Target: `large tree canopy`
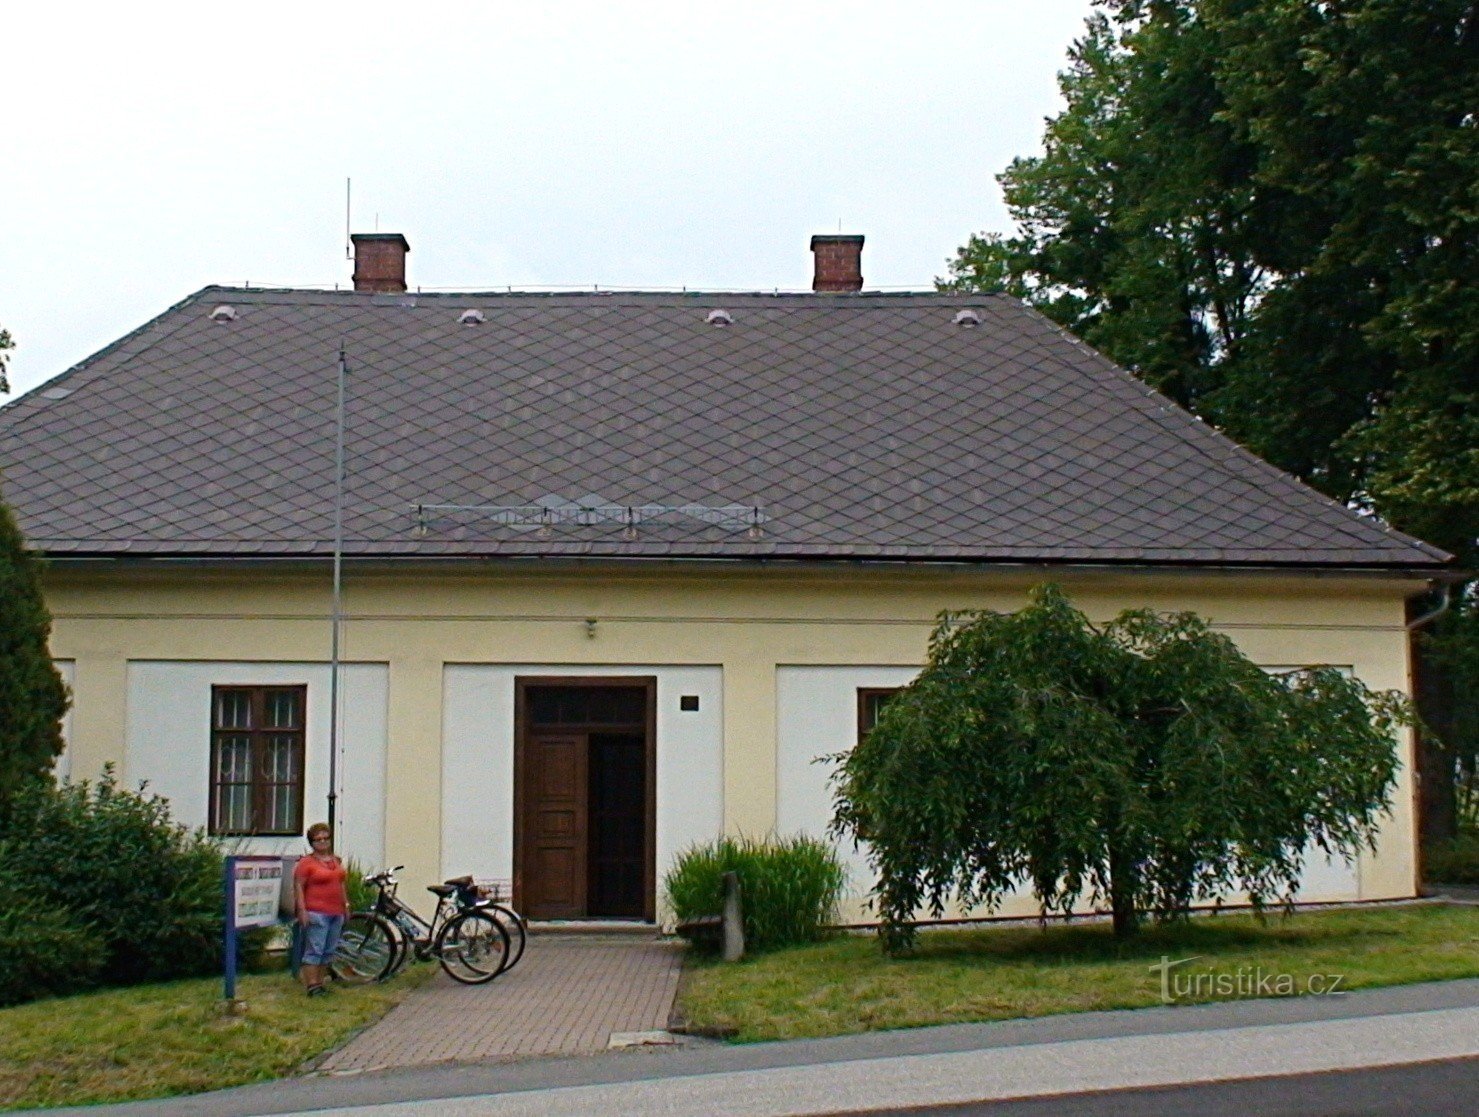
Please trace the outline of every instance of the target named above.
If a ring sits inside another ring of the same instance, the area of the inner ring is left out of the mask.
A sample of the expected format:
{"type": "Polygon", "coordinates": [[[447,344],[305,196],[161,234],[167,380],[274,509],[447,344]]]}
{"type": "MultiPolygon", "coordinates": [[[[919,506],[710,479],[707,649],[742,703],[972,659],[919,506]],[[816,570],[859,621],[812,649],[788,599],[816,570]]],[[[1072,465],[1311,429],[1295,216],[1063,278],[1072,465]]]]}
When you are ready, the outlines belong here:
{"type": "Polygon", "coordinates": [[[1479,4],[1471,0],[1101,0],[1060,81],[1068,108],[1048,122],[1042,156],[1016,159],[1001,177],[1017,234],[973,236],[950,265],[949,287],[1015,292],[1275,463],[1343,500],[1367,503],[1394,524],[1474,562],[1479,559],[1479,115],[1479,4]]]}
{"type": "MultiPolygon", "coordinates": [[[[1042,156],[1016,159],[1000,178],[1017,232],[974,236],[957,254],[943,287],[1016,293],[1259,454],[1326,492],[1457,555],[1461,569],[1479,567],[1479,4],[1473,0],[1101,0],[1059,81],[1068,107],[1047,125],[1042,156]]],[[[1439,733],[1423,734],[1423,830],[1430,840],[1454,833],[1454,772],[1474,782],[1479,761],[1479,695],[1454,666],[1479,656],[1473,587],[1437,626],[1437,643],[1419,642],[1423,719],[1439,733]]]]}
{"type": "Polygon", "coordinates": [[[1394,784],[1397,727],[1408,719],[1405,701],[1398,693],[1376,694],[1336,669],[1313,669],[1279,677],[1266,673],[1195,615],[1128,611],[1103,627],[1094,625],[1055,587],[1045,586],[1017,613],[972,612],[952,615],[935,629],[921,676],[887,703],[876,726],[851,754],[838,758],[834,830],[864,843],[878,875],[876,903],[887,948],[906,948],[920,909],[939,917],[953,895],[969,906],[994,906],[1025,879],[1046,911],[1069,912],[1083,896],[1111,905],[1117,934],[1133,933],[1141,911],[1165,920],[1185,916],[1191,904],[1242,890],[1258,906],[1291,898],[1308,849],[1349,856],[1373,840],[1394,784]]]}

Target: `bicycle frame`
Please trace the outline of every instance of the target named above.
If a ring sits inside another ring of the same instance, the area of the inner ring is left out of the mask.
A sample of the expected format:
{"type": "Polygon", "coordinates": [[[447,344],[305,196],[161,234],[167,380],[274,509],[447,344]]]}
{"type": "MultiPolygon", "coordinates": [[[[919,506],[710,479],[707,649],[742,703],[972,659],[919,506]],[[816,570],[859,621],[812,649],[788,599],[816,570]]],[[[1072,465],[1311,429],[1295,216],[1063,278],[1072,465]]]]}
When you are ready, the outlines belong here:
{"type": "Polygon", "coordinates": [[[406,954],[413,949],[418,960],[425,961],[429,959],[439,930],[458,912],[471,908],[491,906],[487,900],[468,901],[461,890],[447,895],[438,895],[438,902],[430,923],[397,896],[399,883],[391,869],[367,879],[377,888],[377,895],[372,910],[385,919],[403,936],[403,949],[400,957],[392,967],[392,974],[404,964],[406,954]]]}

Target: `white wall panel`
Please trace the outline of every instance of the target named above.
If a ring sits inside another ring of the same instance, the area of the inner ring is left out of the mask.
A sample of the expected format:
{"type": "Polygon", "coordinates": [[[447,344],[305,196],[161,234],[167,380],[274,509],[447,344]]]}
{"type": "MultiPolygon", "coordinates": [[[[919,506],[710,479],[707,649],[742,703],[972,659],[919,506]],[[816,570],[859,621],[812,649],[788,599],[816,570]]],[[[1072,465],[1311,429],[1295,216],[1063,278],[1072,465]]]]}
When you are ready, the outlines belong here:
{"type": "MultiPolygon", "coordinates": [[[[147,780],[149,790],[169,799],[174,818],[192,827],[207,825],[210,771],[211,686],[215,685],[307,685],[307,759],[304,801],[305,826],[325,818],[329,778],[330,667],[326,664],[282,663],[136,661],[129,663],[124,781],[133,786],[147,780]]],[[[389,673],[386,665],[355,663],[341,666],[339,796],[336,808],[337,850],[371,870],[385,864],[384,834],[386,730],[389,673]]],[[[235,839],[246,853],[301,853],[304,847],[301,837],[235,839]]]]}
{"type": "Polygon", "coordinates": [[[73,720],[70,697],[75,674],[75,660],[55,660],[54,664],[68,690],[69,702],[61,723],[61,731],[63,742],[63,750],[54,763],[53,774],[55,779],[64,782],[71,778],[72,759],[70,746],[73,720]]]}
{"type": "Polygon", "coordinates": [[[711,839],[721,832],[723,817],[723,678],[718,666],[666,667],[631,665],[609,666],[528,664],[522,665],[448,664],[444,669],[442,780],[442,875],[466,874],[503,881],[513,877],[513,775],[515,678],[531,676],[655,676],[657,680],[657,716],[656,859],[661,906],[661,880],[676,853],[696,841],[711,839]],[[682,695],[698,695],[698,711],[680,711],[679,700],[682,695]]]}
{"type": "MultiPolygon", "coordinates": [[[[827,780],[835,769],[818,758],[852,750],[857,738],[857,689],[895,687],[908,685],[918,673],[918,667],[784,666],[777,668],[777,833],[783,835],[802,833],[824,838],[832,815],[832,793],[827,780]]],[[[849,871],[852,898],[864,898],[875,882],[864,852],[845,842],[836,845],[849,871]]]]}
{"type": "MultiPolygon", "coordinates": [[[[1317,902],[1348,901],[1360,899],[1358,861],[1328,856],[1316,846],[1311,845],[1305,849],[1305,863],[1296,897],[1296,902],[1317,902]]],[[[1298,665],[1265,665],[1263,669],[1271,674],[1282,675],[1306,669],[1298,665]]],[[[1331,665],[1345,675],[1353,675],[1353,669],[1348,665],[1331,665]]]]}
{"type": "Polygon", "coordinates": [[[1301,884],[1296,896],[1298,902],[1346,901],[1359,899],[1358,865],[1355,860],[1328,857],[1315,846],[1306,849],[1306,861],[1301,877],[1301,884]]]}

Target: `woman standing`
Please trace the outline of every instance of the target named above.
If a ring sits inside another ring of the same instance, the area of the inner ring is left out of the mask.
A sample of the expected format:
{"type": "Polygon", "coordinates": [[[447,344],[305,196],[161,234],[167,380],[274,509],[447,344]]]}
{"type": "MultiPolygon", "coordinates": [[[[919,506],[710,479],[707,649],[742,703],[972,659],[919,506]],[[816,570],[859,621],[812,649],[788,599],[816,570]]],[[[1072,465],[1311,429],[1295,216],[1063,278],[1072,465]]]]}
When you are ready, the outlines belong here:
{"type": "Polygon", "coordinates": [[[312,852],[299,860],[294,871],[295,905],[304,945],[299,974],[309,996],[317,996],[326,993],[324,982],[349,910],[346,884],[348,871],[332,850],[332,832],[326,823],[316,823],[308,829],[307,836],[312,852]]]}

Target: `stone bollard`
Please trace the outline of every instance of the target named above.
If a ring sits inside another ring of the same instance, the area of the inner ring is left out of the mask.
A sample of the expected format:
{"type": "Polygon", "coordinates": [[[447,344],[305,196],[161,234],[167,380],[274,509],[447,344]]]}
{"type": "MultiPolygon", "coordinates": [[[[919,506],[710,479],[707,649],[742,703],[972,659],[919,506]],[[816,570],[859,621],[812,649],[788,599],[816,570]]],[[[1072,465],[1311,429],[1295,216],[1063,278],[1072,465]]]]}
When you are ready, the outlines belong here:
{"type": "Polygon", "coordinates": [[[742,922],[741,889],[737,873],[730,871],[723,874],[724,894],[722,916],[722,954],[725,962],[736,962],[744,956],[744,938],[742,922]]]}

